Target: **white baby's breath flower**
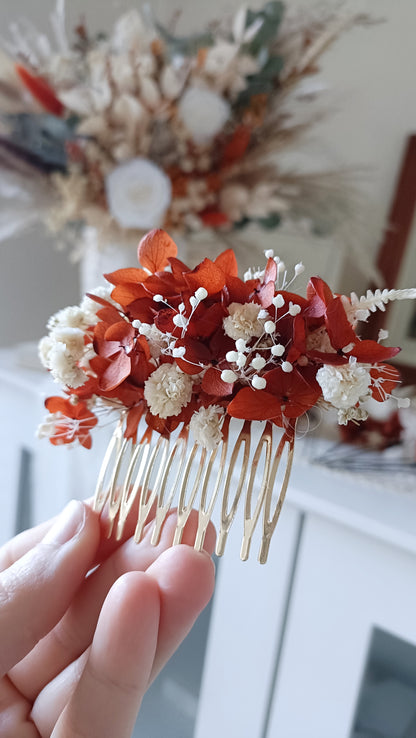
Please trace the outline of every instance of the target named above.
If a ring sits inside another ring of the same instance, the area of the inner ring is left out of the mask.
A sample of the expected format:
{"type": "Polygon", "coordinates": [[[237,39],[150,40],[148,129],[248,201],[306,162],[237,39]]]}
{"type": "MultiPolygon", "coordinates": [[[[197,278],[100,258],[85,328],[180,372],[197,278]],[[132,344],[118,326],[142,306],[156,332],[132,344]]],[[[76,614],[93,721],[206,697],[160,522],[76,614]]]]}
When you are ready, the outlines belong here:
{"type": "Polygon", "coordinates": [[[261,306],[254,303],[247,303],[243,304],[237,303],[231,303],[228,308],[229,315],[223,321],[223,325],[225,333],[234,340],[242,339],[249,340],[253,337],[260,337],[264,331],[264,323],[258,318],[261,306]]]}
{"type": "Polygon", "coordinates": [[[47,328],[51,331],[58,327],[66,328],[64,327],[82,329],[85,325],[85,317],[84,312],[81,306],[70,306],[59,311],[50,317],[48,321],[47,328]]]}
{"type": "Polygon", "coordinates": [[[48,365],[47,367],[50,371],[55,382],[59,383],[72,388],[77,388],[83,385],[86,380],[86,375],[82,369],[77,366],[77,360],[68,350],[65,344],[60,342],[54,342],[48,354],[48,365]]]}
{"type": "Polygon", "coordinates": [[[183,95],[179,103],[178,110],[179,115],[182,121],[195,143],[200,144],[208,143],[221,131],[231,115],[231,109],[229,104],[223,97],[212,91],[194,86],[187,89],[183,95]]]}
{"type": "Polygon", "coordinates": [[[350,361],[349,364],[339,366],[325,365],[318,370],[316,378],[322,389],[324,399],[338,409],[345,410],[352,408],[358,403],[368,396],[371,379],[370,373],[368,367],[355,361],[350,361]]]}
{"type": "Polygon", "coordinates": [[[141,229],[152,228],[162,225],[165,214],[171,202],[171,184],[170,180],[163,171],[149,160],[139,157],[114,169],[108,176],[106,182],[106,189],[110,213],[123,228],[137,228],[141,229]]]}
{"type": "Polygon", "coordinates": [[[150,376],[144,385],[144,396],[152,414],[157,415],[162,419],[179,415],[181,411],[190,401],[192,394],[193,381],[192,377],[180,371],[176,365],[172,364],[161,364],[150,376]]]}
{"type": "Polygon", "coordinates": [[[57,326],[51,333],[50,337],[53,342],[64,344],[67,351],[75,361],[78,361],[83,355],[85,347],[84,337],[84,333],[81,329],[77,328],[57,326]]]}
{"type": "Polygon", "coordinates": [[[347,409],[338,409],[338,424],[343,425],[347,425],[351,421],[355,421],[360,422],[365,421],[368,417],[368,412],[365,408],[361,407],[351,407],[347,409]]]}
{"type": "Polygon", "coordinates": [[[45,418],[43,422],[38,426],[36,433],[36,437],[40,439],[46,438],[50,438],[54,435],[58,418],[57,414],[48,414],[45,418]]]}
{"type": "Polygon", "coordinates": [[[38,348],[38,353],[41,363],[45,368],[49,369],[49,358],[50,352],[54,344],[53,340],[49,336],[45,336],[39,341],[38,348]]]}
{"type": "Polygon", "coordinates": [[[224,411],[220,406],[212,405],[206,408],[202,407],[192,415],[189,426],[191,432],[196,442],[209,451],[213,451],[220,443],[222,439],[221,427],[224,411]]]}
{"type": "Polygon", "coordinates": [[[158,329],[153,323],[146,331],[145,335],[147,340],[152,358],[158,359],[163,352],[168,348],[169,344],[169,337],[158,329]]]}

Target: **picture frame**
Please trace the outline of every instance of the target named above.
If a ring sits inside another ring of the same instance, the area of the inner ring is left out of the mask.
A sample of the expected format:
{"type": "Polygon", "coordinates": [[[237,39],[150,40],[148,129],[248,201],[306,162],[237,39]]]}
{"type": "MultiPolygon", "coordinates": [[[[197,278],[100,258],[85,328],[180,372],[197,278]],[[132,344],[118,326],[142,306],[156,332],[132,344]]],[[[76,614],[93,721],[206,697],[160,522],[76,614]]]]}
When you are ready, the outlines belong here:
{"type": "MultiPolygon", "coordinates": [[[[411,134],[407,140],[400,168],[394,195],[388,218],[388,223],[378,255],[377,266],[383,278],[385,289],[399,289],[416,287],[416,134],[411,134]]],[[[413,301],[405,300],[390,303],[385,312],[378,312],[372,327],[378,332],[382,328],[388,331],[394,338],[394,342],[402,349],[395,362],[400,369],[404,384],[416,384],[416,307],[413,301]]]]}

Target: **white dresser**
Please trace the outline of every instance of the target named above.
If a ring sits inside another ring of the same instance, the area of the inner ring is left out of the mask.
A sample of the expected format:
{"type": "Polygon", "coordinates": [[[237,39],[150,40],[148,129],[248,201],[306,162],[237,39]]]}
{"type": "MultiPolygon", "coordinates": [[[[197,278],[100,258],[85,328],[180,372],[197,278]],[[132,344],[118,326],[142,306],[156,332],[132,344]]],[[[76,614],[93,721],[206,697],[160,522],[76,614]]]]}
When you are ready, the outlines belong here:
{"type": "MultiPolygon", "coordinates": [[[[336,473],[308,462],[315,441],[298,443],[288,498],[272,542],[269,561],[265,567],[257,563],[255,545],[248,563],[239,561],[241,534],[237,520],[231,531],[225,557],[220,561],[212,615],[208,611],[170,667],[163,673],[147,697],[137,735],[147,738],[375,738],[416,738],[416,727],[394,724],[395,694],[404,685],[401,694],[410,717],[416,682],[416,492],[401,490],[399,475],[372,484],[370,476],[336,473]],[[393,696],[382,732],[371,732],[372,710],[380,697],[380,682],[385,691],[384,704],[393,696]]],[[[19,367],[14,351],[0,350],[0,399],[2,411],[0,455],[4,479],[0,537],[3,542],[21,526],[38,522],[59,511],[69,498],[91,495],[107,434],[94,438],[95,452],[57,448],[35,438],[35,430],[43,415],[43,398],[58,389],[46,373],[19,367]]],[[[403,707],[399,714],[407,720],[403,707]]]]}

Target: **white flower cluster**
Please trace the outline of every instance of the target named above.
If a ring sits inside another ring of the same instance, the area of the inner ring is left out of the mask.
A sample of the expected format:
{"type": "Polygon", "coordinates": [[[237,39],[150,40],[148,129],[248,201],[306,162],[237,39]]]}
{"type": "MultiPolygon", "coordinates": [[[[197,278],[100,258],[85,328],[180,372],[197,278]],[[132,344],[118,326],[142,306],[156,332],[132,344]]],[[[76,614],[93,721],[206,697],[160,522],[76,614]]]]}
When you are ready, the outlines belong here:
{"type": "Polygon", "coordinates": [[[216,405],[210,405],[208,408],[202,407],[194,413],[190,421],[189,428],[196,442],[209,451],[213,451],[220,443],[222,439],[221,426],[224,414],[224,409],[216,405]]]}
{"type": "Polygon", "coordinates": [[[348,364],[338,366],[330,365],[325,365],[318,370],[316,378],[321,387],[324,400],[338,410],[338,420],[340,424],[346,424],[350,420],[364,420],[369,414],[360,406],[369,396],[369,390],[371,382],[370,367],[359,363],[351,357],[348,364]]]}
{"type": "MultiPolygon", "coordinates": [[[[39,357],[42,365],[50,371],[54,381],[72,388],[78,388],[86,382],[86,371],[89,367],[89,361],[95,354],[91,343],[85,345],[85,334],[98,320],[97,313],[101,305],[85,296],[80,306],[71,306],[59,311],[48,320],[48,335],[41,339],[39,346],[39,357]]],[[[111,288],[99,287],[91,292],[112,302],[110,296],[111,288]]]]}
{"type": "Polygon", "coordinates": [[[162,419],[179,415],[183,407],[187,405],[191,399],[194,379],[191,376],[184,373],[174,364],[161,364],[150,376],[144,384],[144,396],[150,410],[153,415],[157,415],[162,419]]]}

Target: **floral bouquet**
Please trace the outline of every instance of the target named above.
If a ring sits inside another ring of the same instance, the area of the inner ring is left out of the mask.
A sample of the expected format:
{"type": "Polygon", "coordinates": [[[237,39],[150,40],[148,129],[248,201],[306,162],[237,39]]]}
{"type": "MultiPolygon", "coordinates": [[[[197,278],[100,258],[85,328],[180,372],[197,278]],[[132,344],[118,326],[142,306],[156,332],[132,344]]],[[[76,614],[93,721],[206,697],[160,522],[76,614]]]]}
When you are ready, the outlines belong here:
{"type": "Polygon", "coordinates": [[[309,102],[323,90],[313,79],[321,53],[348,27],[369,21],[365,16],[345,16],[336,11],[290,14],[282,2],[272,0],[257,12],[242,8],[233,19],[214,23],[200,34],[181,38],[149,16],[134,9],[119,19],[109,34],[92,35],[83,23],[76,28],[72,43],[65,33],[64,0],[59,0],[51,18],[56,44],[27,23],[14,24],[0,64],[0,197],[7,206],[0,220],[0,238],[6,238],[39,218],[77,250],[83,247],[80,232],[86,225],[95,229],[102,244],[140,237],[151,228],[162,227],[182,233],[194,233],[205,229],[231,231],[254,222],[266,228],[275,228],[281,220],[304,221],[321,233],[349,215],[338,177],[330,172],[297,173],[281,163],[280,156],[314,121],[317,115],[309,112],[309,102]]]}
{"type": "MultiPolygon", "coordinates": [[[[165,516],[173,498],[164,499],[166,490],[179,485],[179,537],[195,496],[201,488],[201,541],[217,496],[222,488],[222,517],[219,548],[221,552],[243,488],[246,492],[243,558],[247,557],[254,528],[264,506],[264,526],[261,558],[264,562],[289,479],[297,420],[313,407],[336,408],[340,424],[366,419],[363,403],[370,396],[380,403],[389,398],[401,378],[397,369],[387,363],[401,350],[384,346],[385,331],[375,340],[360,340],[357,325],[377,309],[384,310],[389,300],[416,299],[416,289],[368,292],[364,297],[335,295],[320,277],[311,278],[304,298],[292,291],[292,282],[304,269],[298,263],[290,280],[284,265],[272,251],[266,251],[266,268],[250,270],[240,279],[234,252],[227,249],[213,261],[206,258],[192,270],[178,259],[175,242],[162,230],[153,230],[141,242],[138,248],[140,267],[119,270],[105,277],[112,286],[88,295],[79,307],[65,308],[50,319],[49,334],[40,342],[40,357],[56,382],[64,384],[66,397],[51,397],[45,400],[49,415],[38,433],[56,445],[77,442],[90,449],[91,431],[104,413],[115,413],[119,422],[103,468],[97,492],[98,508],[109,500],[111,515],[119,518],[119,534],[135,497],[140,499],[138,539],[151,505],[156,499],[165,516]],[[270,514],[273,486],[285,446],[289,454],[277,510],[270,514]],[[221,454],[219,475],[226,473],[225,483],[218,476],[211,504],[206,508],[207,490],[217,452],[221,454]],[[250,462],[252,429],[265,427],[250,462]],[[257,473],[261,491],[253,515],[250,508],[257,473]],[[280,429],[281,438],[273,461],[273,427],[280,429]],[[182,455],[175,480],[171,479],[172,464],[181,449],[182,455]],[[191,475],[195,475],[189,504],[185,501],[191,475]],[[230,419],[239,419],[241,431],[230,430],[230,419]],[[122,465],[129,464],[124,482],[120,479],[122,465]],[[229,494],[236,486],[237,492],[229,510],[229,494]],[[196,454],[200,453],[198,470],[194,469],[196,454]]],[[[397,397],[397,404],[404,407],[408,402],[397,397]]]]}

